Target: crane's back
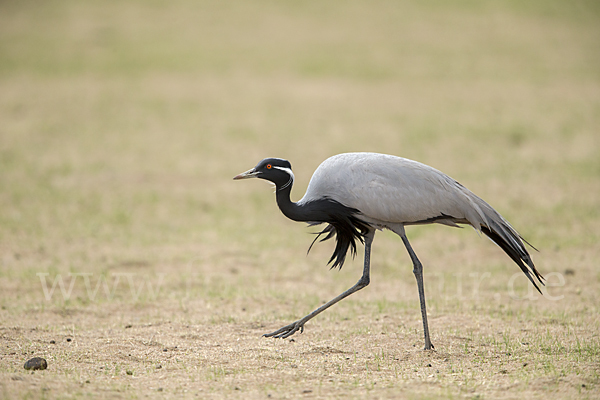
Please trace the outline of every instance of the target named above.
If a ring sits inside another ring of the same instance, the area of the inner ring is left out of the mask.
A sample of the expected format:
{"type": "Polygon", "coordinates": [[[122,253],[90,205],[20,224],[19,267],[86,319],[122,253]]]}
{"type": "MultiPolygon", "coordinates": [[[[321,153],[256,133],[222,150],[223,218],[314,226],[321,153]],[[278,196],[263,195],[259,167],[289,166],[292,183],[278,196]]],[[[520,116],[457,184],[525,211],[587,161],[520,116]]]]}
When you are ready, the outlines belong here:
{"type": "Polygon", "coordinates": [[[373,153],[345,153],[328,158],[317,169],[311,179],[305,195],[300,203],[325,197],[331,198],[345,205],[359,210],[362,214],[370,219],[387,223],[400,223],[404,224],[417,223],[437,218],[443,215],[450,216],[457,220],[466,220],[478,228],[479,222],[484,222],[483,214],[473,207],[473,198],[484,202],[449,176],[427,165],[411,160],[395,156],[373,153]]]}

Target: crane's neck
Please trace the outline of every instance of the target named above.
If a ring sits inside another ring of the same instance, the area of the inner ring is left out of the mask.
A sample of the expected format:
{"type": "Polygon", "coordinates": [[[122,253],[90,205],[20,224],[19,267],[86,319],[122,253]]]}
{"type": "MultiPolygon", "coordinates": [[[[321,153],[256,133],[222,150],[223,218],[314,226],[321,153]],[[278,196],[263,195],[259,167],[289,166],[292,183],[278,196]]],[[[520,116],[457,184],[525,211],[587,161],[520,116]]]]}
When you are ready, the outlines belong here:
{"type": "Polygon", "coordinates": [[[290,196],[293,182],[289,182],[285,185],[281,186],[276,186],[276,199],[278,206],[284,215],[290,219],[296,221],[312,221],[306,211],[302,205],[291,201],[290,196]]]}
{"type": "Polygon", "coordinates": [[[373,227],[358,218],[359,210],[348,207],[337,201],[324,196],[320,198],[306,201],[302,200],[297,203],[291,201],[290,196],[293,178],[285,184],[276,184],[276,198],[278,206],[285,216],[295,221],[307,222],[311,225],[322,223],[328,223],[327,227],[318,234],[313,243],[324,233],[325,237],[320,241],[331,239],[335,233],[336,246],[333,254],[329,261],[333,268],[342,266],[345,260],[348,249],[353,256],[356,252],[356,241],[363,242],[366,234],[373,235],[373,227]]]}

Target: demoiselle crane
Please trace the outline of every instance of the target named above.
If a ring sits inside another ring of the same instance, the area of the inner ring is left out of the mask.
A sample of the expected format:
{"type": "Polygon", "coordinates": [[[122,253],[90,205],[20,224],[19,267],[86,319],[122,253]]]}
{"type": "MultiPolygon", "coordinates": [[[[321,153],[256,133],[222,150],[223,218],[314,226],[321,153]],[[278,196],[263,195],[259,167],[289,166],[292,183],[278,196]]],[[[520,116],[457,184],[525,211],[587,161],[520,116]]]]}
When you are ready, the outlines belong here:
{"type": "Polygon", "coordinates": [[[314,240],[311,247],[321,235],[325,235],[322,241],[336,237],[336,247],[330,260],[331,268],[342,267],[348,250],[355,256],[357,241],[365,244],[363,273],[357,283],[349,289],[304,317],[265,336],[279,338],[287,338],[299,330],[303,332],[305,323],[334,304],[368,285],[370,281],[370,257],[372,241],[376,230],[388,229],[400,236],[413,263],[413,272],[417,281],[424,332],[425,349],[433,348],[429,335],[423,279],[422,265],[410,244],[405,232],[405,226],[435,223],[456,227],[460,224],[470,225],[490,238],[517,264],[536,289],[541,293],[536,281],[543,285],[544,278],[536,269],[519,233],[493,208],[455,180],[433,168],[418,162],[396,156],[373,153],[346,153],[333,156],[324,161],[313,174],[304,197],[295,203],[289,199],[294,180],[290,162],[280,158],[267,158],[261,161],[253,168],[234,177],[235,180],[254,178],[264,179],[274,183],[276,190],[276,201],[283,214],[292,220],[306,222],[310,225],[327,224],[314,240]]]}

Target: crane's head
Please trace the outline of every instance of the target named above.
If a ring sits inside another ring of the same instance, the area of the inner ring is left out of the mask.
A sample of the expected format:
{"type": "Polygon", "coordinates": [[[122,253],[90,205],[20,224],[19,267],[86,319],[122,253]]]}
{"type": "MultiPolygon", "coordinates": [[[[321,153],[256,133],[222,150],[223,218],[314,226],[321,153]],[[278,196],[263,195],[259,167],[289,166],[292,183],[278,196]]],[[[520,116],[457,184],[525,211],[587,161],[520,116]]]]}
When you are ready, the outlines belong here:
{"type": "Polygon", "coordinates": [[[273,182],[278,190],[288,187],[293,183],[294,177],[291,168],[290,162],[286,160],[278,158],[266,158],[261,161],[253,168],[232,178],[236,180],[254,178],[261,178],[273,182]]]}

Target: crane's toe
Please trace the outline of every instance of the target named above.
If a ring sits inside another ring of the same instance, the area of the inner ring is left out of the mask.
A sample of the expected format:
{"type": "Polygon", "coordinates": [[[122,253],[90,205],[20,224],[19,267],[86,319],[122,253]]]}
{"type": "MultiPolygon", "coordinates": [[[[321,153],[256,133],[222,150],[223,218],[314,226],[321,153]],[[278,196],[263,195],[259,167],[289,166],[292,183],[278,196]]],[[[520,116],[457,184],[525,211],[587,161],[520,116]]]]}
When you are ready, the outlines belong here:
{"type": "Polygon", "coordinates": [[[284,339],[292,335],[300,329],[300,333],[303,333],[304,327],[304,321],[297,321],[281,328],[273,332],[269,333],[263,335],[263,337],[269,337],[280,338],[284,339]]]}

